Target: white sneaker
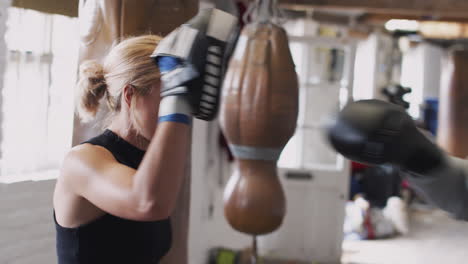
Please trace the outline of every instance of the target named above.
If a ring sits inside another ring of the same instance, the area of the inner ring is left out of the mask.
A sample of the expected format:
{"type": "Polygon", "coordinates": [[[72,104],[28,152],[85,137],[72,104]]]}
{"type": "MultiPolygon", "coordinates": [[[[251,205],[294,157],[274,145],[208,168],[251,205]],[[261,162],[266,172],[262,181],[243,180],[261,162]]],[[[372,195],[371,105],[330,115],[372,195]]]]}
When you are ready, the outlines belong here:
{"type": "Polygon", "coordinates": [[[391,197],[387,200],[387,204],[383,211],[384,216],[388,219],[391,220],[397,232],[404,235],[409,233],[409,220],[407,207],[405,203],[398,197],[391,197]]]}

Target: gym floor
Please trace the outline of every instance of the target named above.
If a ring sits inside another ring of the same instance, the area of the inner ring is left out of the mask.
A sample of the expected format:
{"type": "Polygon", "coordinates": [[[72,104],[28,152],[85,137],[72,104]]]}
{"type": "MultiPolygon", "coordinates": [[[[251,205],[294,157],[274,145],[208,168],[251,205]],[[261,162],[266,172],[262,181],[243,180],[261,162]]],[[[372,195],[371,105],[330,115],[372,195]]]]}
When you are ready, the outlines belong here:
{"type": "Polygon", "coordinates": [[[457,221],[452,219],[446,214],[438,210],[418,209],[413,209],[411,213],[410,233],[405,236],[401,236],[391,239],[368,241],[345,241],[343,245],[343,253],[342,264],[439,264],[443,263],[452,264],[457,264],[468,263],[468,222],[457,221]]]}

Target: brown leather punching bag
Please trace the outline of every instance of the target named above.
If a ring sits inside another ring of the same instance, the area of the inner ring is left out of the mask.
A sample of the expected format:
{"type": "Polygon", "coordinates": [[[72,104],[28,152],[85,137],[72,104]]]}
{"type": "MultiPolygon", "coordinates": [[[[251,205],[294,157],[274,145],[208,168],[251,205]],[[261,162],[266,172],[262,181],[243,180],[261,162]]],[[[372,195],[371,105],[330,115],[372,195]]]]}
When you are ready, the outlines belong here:
{"type": "Polygon", "coordinates": [[[248,24],[242,31],[230,62],[223,86],[223,102],[220,115],[222,129],[229,143],[230,148],[236,160],[235,171],[227,183],[224,195],[224,208],[225,216],[232,227],[237,230],[244,233],[258,235],[269,233],[277,229],[281,224],[286,211],[285,204],[285,196],[278,177],[276,164],[282,150],[295,131],[298,109],[298,81],[288,43],[286,32],[280,27],[271,23],[248,24]]]}
{"type": "Polygon", "coordinates": [[[444,68],[444,72],[440,96],[440,101],[438,123],[437,142],[445,151],[454,156],[465,158],[468,156],[468,93],[468,47],[459,47],[452,50],[449,55],[448,65],[444,68]]]}

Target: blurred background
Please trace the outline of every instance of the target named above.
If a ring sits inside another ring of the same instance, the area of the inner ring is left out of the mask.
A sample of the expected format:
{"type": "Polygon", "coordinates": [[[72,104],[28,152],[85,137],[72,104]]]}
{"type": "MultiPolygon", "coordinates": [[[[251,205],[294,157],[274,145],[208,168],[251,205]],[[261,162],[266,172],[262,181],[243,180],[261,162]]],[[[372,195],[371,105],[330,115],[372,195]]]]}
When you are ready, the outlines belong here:
{"type": "MultiPolygon", "coordinates": [[[[280,178],[287,197],[287,215],[280,229],[269,235],[259,237],[259,251],[267,263],[360,263],[364,264],[407,263],[467,263],[468,225],[434,208],[406,182],[404,173],[391,166],[369,166],[348,161],[331,149],[324,137],[323,128],[329,118],[349,101],[374,98],[384,100],[404,107],[425,134],[450,154],[463,158],[468,157],[468,141],[462,135],[468,131],[463,125],[468,119],[468,88],[463,80],[468,74],[468,1],[462,0],[280,0],[291,50],[300,82],[300,109],[296,132],[284,150],[278,164],[280,178]]],[[[164,34],[183,22],[175,16],[221,3],[242,13],[248,8],[250,1],[166,0],[143,1],[0,0],[0,68],[0,263],[56,263],[51,199],[54,186],[63,157],[70,148],[101,129],[97,123],[86,125],[79,124],[74,112],[74,90],[79,62],[89,55],[83,51],[86,46],[111,37],[99,35],[113,17],[106,5],[119,7],[122,30],[119,36],[142,34],[149,29],[132,23],[138,4],[151,2],[154,20],[150,26],[153,33],[164,34]]],[[[223,189],[231,174],[232,160],[217,122],[196,121],[193,133],[192,182],[189,263],[241,263],[249,253],[251,238],[236,232],[228,225],[223,215],[223,189]]]]}

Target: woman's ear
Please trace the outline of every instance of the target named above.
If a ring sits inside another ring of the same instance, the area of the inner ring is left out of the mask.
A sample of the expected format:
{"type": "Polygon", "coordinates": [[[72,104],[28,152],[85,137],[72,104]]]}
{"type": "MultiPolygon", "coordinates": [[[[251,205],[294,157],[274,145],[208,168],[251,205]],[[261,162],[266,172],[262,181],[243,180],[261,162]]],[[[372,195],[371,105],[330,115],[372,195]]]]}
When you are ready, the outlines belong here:
{"type": "Polygon", "coordinates": [[[123,98],[128,108],[132,107],[131,106],[131,102],[134,95],[134,86],[129,84],[124,87],[123,96],[124,94],[123,98]]]}

